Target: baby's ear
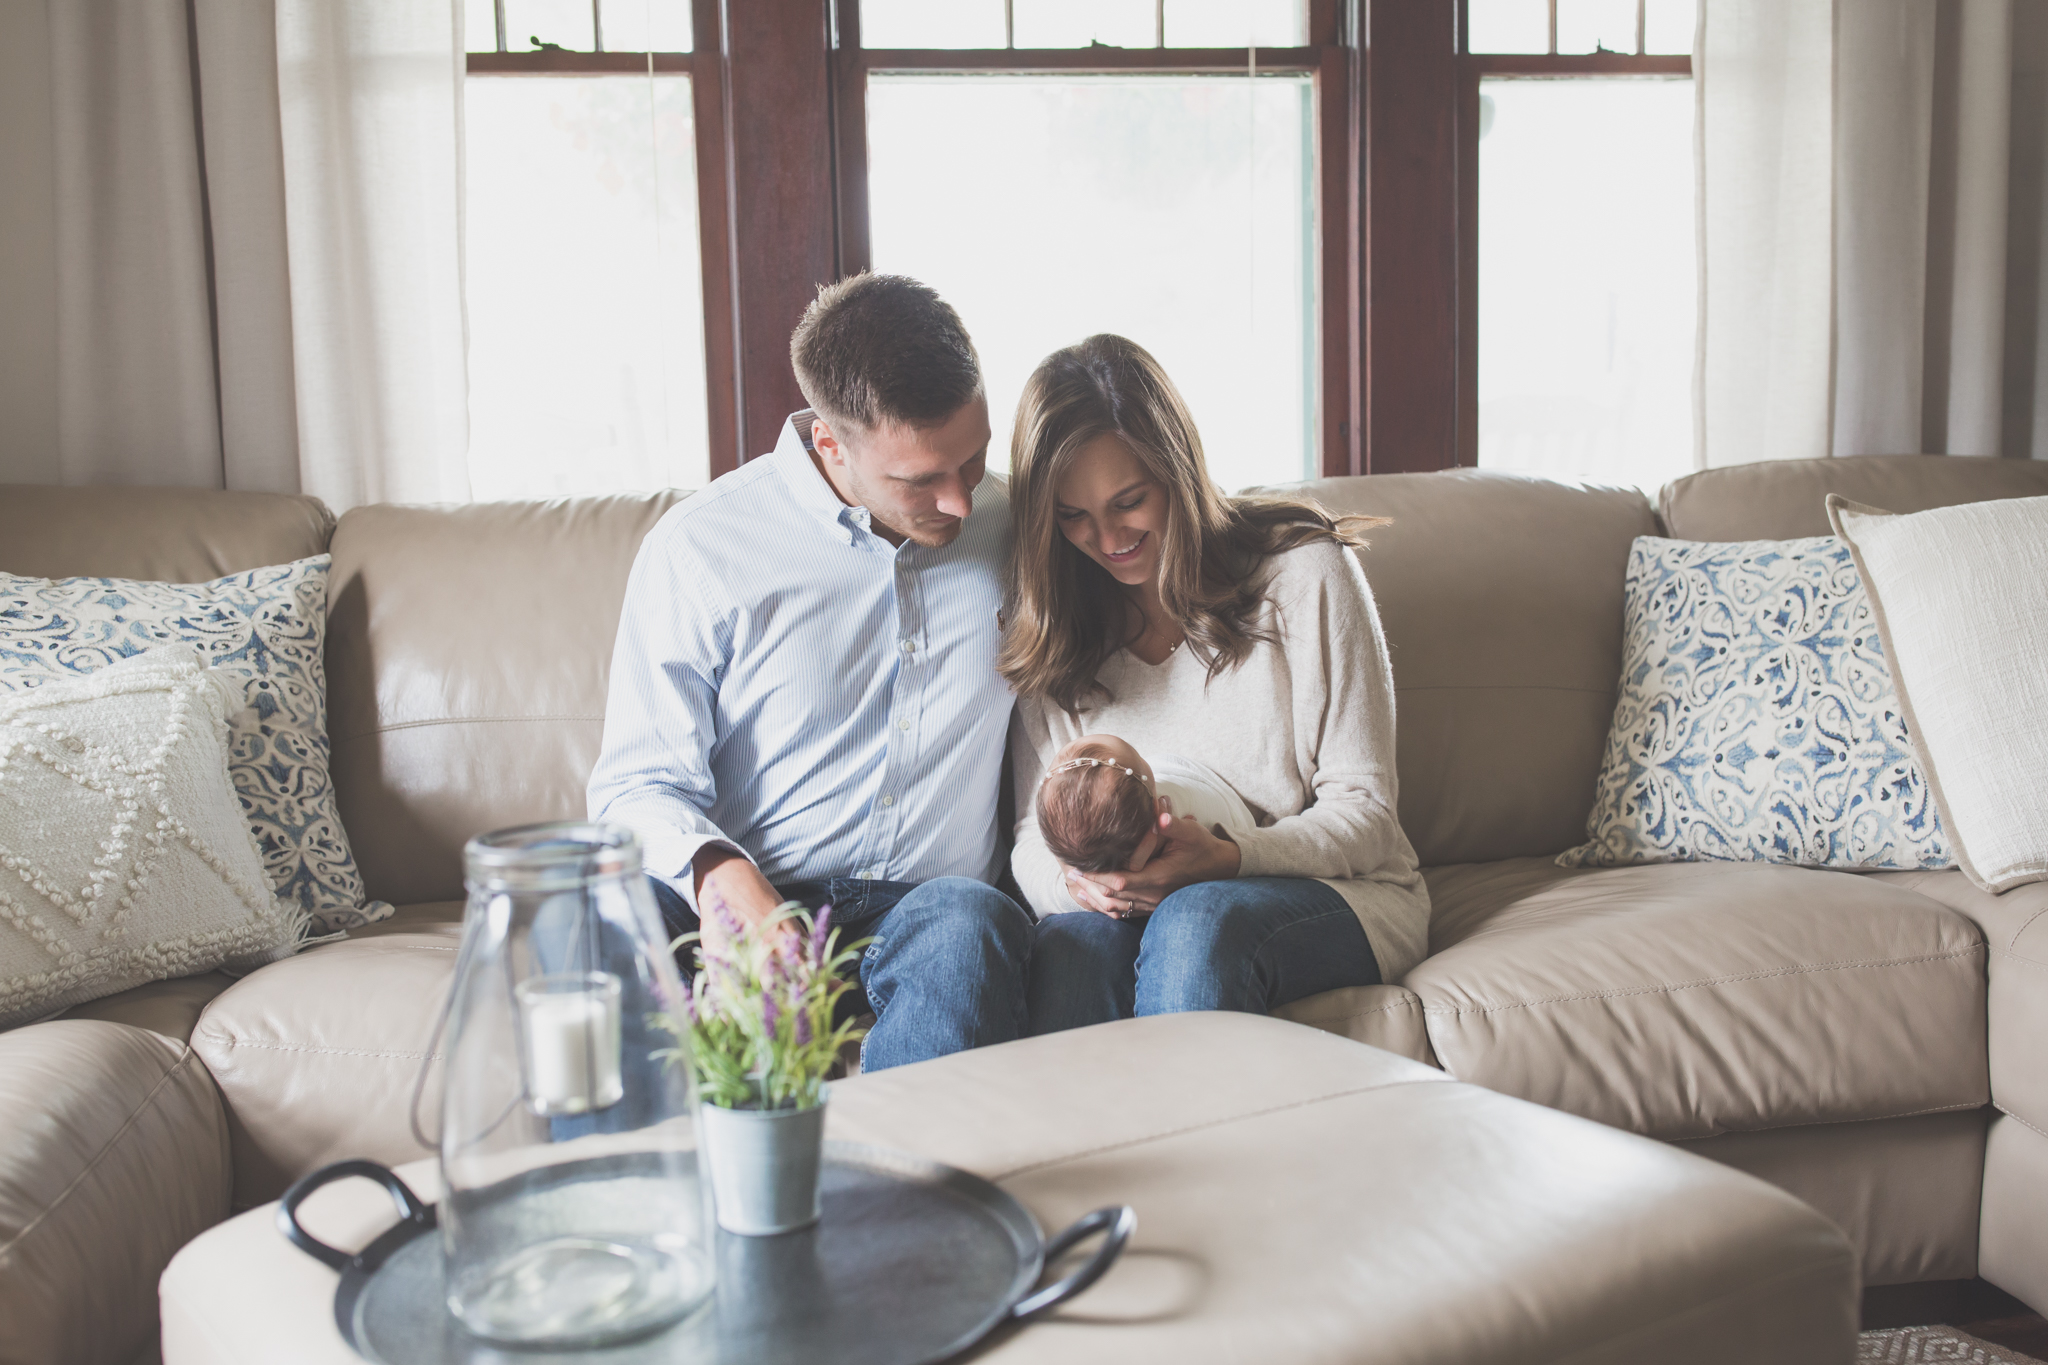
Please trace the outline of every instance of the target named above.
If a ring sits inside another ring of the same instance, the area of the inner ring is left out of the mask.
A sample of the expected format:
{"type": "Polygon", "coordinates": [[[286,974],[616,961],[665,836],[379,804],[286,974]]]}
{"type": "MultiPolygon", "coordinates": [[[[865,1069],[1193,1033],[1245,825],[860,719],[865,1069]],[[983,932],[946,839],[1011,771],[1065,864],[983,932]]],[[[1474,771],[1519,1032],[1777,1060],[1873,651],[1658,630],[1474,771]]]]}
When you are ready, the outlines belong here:
{"type": "Polygon", "coordinates": [[[1163,816],[1172,817],[1172,803],[1170,797],[1162,795],[1155,798],[1156,811],[1163,816]]]}

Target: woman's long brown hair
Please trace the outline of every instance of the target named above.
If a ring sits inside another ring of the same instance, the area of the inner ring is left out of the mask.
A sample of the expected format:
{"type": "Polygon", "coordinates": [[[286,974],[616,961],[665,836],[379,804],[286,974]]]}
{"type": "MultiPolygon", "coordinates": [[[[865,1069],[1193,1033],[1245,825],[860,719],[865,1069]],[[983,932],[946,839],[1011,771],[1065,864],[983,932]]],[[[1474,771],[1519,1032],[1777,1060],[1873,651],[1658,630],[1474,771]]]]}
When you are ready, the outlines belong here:
{"type": "Polygon", "coordinates": [[[1125,607],[1125,591],[1108,572],[1069,542],[1056,522],[1057,486],[1084,448],[1104,434],[1119,437],[1163,492],[1168,514],[1159,549],[1159,599],[1186,635],[1189,650],[1215,675],[1244,661],[1256,644],[1271,642],[1271,632],[1253,624],[1261,599],[1256,570],[1270,556],[1319,540],[1362,548],[1359,532],[1385,519],[1334,515],[1309,499],[1226,498],[1209,478],[1197,429],[1177,389],[1150,353],[1123,337],[1102,333],[1049,355],[1031,375],[1020,400],[1011,447],[1010,491],[1015,529],[1013,595],[997,669],[1019,695],[1045,699],[1074,714],[1091,693],[1106,693],[1095,677],[1106,659],[1138,638],[1125,607]]]}

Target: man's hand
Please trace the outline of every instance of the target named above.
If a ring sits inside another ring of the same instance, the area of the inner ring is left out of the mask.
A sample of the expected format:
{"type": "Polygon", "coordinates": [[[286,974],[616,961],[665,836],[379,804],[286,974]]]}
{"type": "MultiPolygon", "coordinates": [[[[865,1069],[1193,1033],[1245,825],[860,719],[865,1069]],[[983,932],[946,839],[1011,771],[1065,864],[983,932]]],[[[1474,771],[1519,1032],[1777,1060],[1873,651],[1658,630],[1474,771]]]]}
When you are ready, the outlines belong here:
{"type": "Polygon", "coordinates": [[[1192,817],[1174,818],[1168,813],[1160,814],[1160,846],[1137,871],[1084,873],[1068,870],[1068,891],[1083,908],[1120,917],[1132,912],[1153,910],[1170,893],[1198,882],[1235,878],[1241,865],[1241,851],[1233,841],[1216,836],[1192,817]]]}
{"type": "MultiPolygon", "coordinates": [[[[748,859],[726,848],[706,844],[697,853],[691,862],[699,907],[707,907],[707,894],[722,901],[729,911],[744,923],[756,924],[769,919],[782,902],[782,898],[748,859]]],[[[708,913],[700,915],[700,928],[707,946],[717,948],[724,947],[725,932],[717,917],[708,913]]]]}

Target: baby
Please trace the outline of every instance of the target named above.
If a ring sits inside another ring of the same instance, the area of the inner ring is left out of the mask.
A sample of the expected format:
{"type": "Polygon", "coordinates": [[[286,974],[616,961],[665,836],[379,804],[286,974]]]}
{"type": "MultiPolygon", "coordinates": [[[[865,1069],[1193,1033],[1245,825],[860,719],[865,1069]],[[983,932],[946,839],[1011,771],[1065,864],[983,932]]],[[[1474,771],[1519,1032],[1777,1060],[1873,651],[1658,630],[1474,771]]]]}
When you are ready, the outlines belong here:
{"type": "Polygon", "coordinates": [[[1047,847],[1064,865],[1082,872],[1137,871],[1159,850],[1162,814],[1196,820],[1220,837],[1231,838],[1256,827],[1256,820],[1240,796],[1212,770],[1202,764],[1171,754],[1158,755],[1156,768],[1125,741],[1111,734],[1084,735],[1056,753],[1036,797],[1036,821],[1047,847]]]}

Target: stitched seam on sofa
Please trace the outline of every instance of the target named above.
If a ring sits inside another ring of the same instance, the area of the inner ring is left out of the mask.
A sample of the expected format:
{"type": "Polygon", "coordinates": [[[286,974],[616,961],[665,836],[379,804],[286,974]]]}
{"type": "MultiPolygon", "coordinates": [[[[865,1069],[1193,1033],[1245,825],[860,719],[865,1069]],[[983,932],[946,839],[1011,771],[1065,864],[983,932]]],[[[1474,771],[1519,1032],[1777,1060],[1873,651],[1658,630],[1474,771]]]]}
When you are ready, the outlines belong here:
{"type": "Polygon", "coordinates": [[[444,1054],[439,1054],[322,1048],[258,1042],[220,1034],[208,1034],[209,1041],[216,1041],[231,1049],[244,1048],[311,1055],[358,1057],[418,1061],[424,1060],[445,1061],[444,1054]]]}
{"type": "Polygon", "coordinates": [[[2046,965],[2033,958],[2024,956],[2014,951],[2013,947],[2028,929],[2048,914],[2048,907],[2044,907],[2033,915],[2016,928],[2008,942],[2003,948],[2005,955],[2019,961],[2024,961],[2038,965],[2046,965]]]}
{"type": "Polygon", "coordinates": [[[2019,1123],[2024,1127],[2044,1138],[2048,1138],[2048,1131],[2036,1125],[2020,1115],[1994,1102],[1993,1107],[2001,1114],[2019,1123]]]}
{"type": "Polygon", "coordinates": [[[1992,1106],[1986,1101],[1969,1101],[1955,1104],[1872,1116],[1815,1119],[1797,1123],[1774,1124],[1755,1128],[1729,1128],[1716,1133],[1689,1137],[1651,1137],[1655,1140],[1674,1145],[1711,1141],[1724,1137],[1863,1123],[1876,1123],[1899,1119],[1978,1110],[1992,1106]]]}
{"type": "Polygon", "coordinates": [[[1262,1118],[1335,1100],[1411,1086],[1441,1084],[1450,1079],[1447,1075],[1406,1081],[1397,1081],[1355,1087],[1245,1113],[1235,1114],[1048,1158],[1011,1169],[989,1178],[997,1182],[1095,1156],[1253,1119],[1262,1118]]]}
{"type": "Polygon", "coordinates": [[[8,1255],[31,1235],[41,1223],[59,1209],[82,1183],[91,1176],[137,1122],[143,1113],[155,1107],[158,1095],[193,1060],[195,1053],[189,1046],[182,1045],[182,1054],[135,1107],[124,1122],[74,1178],[12,1239],[0,1245],[0,1258],[8,1255]]]}
{"type": "Polygon", "coordinates": [[[1712,986],[1826,972],[1898,967],[1965,958],[1986,950],[1986,945],[1980,943],[1965,949],[1901,959],[1886,959],[1802,965],[1679,983],[1612,990],[1476,1007],[1423,1006],[1426,1014],[1452,1016],[1487,1014],[1537,1006],[1666,994],[1712,986]]]}
{"type": "Polygon", "coordinates": [[[423,719],[389,723],[370,730],[330,739],[330,744],[338,744],[373,738],[379,735],[406,729],[449,725],[556,722],[566,721],[602,723],[604,715],[572,714],[539,714],[516,716],[461,716],[423,719]]]}

